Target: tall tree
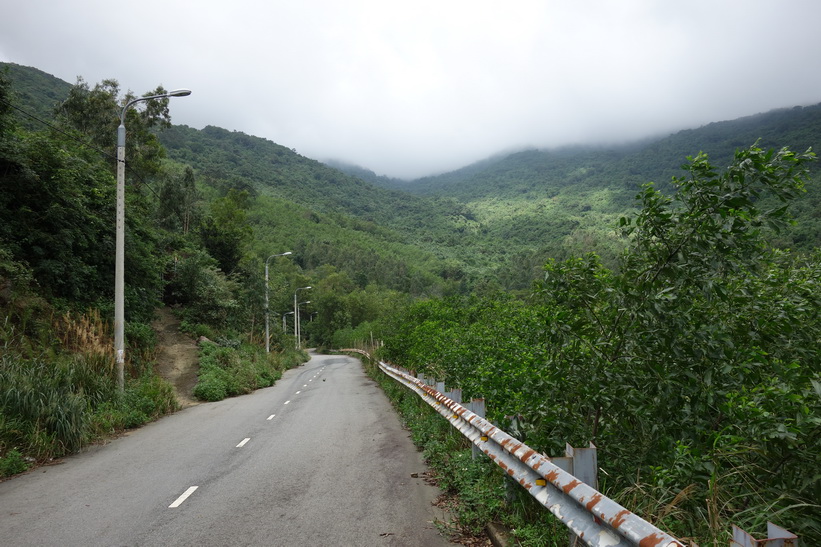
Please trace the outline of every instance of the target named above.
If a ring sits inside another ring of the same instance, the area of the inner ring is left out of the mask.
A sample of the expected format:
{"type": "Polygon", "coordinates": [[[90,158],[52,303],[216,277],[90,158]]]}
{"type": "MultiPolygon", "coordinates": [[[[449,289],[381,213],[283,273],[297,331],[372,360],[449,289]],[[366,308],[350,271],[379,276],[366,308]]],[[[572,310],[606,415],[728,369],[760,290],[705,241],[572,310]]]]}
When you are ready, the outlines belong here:
{"type": "Polygon", "coordinates": [[[252,235],[252,230],[247,221],[246,211],[249,198],[247,192],[239,192],[231,189],[225,197],[214,200],[211,204],[209,214],[203,220],[199,228],[199,233],[204,247],[208,250],[209,254],[217,260],[220,268],[224,273],[229,274],[233,272],[244,255],[245,249],[252,235]]]}
{"type": "MultiPolygon", "coordinates": [[[[77,82],[70,90],[68,96],[57,108],[58,119],[65,125],[78,131],[84,135],[98,148],[115,157],[117,128],[125,105],[136,97],[131,91],[122,93],[117,80],[107,79],[91,87],[82,78],[78,78],[77,82]]],[[[140,179],[155,175],[160,171],[160,160],[164,155],[164,151],[157,138],[156,131],[170,126],[169,99],[165,98],[137,103],[126,111],[124,120],[127,133],[126,146],[126,164],[132,174],[137,174],[140,179]]],[[[143,94],[144,97],[161,94],[167,92],[161,85],[155,89],[143,94]]],[[[116,166],[112,161],[112,169],[116,166]]]]}
{"type": "Polygon", "coordinates": [[[165,177],[158,196],[157,213],[158,223],[164,228],[171,230],[178,229],[185,235],[189,232],[195,212],[195,206],[198,198],[196,188],[194,170],[187,165],[182,175],[172,174],[165,177]]]}

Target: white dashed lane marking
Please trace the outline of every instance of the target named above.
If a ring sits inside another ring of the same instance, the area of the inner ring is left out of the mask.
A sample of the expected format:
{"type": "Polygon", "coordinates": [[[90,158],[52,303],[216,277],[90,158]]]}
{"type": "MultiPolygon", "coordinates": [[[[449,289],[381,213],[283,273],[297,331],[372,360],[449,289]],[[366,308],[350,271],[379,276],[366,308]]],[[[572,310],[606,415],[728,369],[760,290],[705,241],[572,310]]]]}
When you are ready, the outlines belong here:
{"type": "Polygon", "coordinates": [[[191,486],[168,507],[171,508],[176,508],[180,506],[195,490],[197,490],[198,486],[191,486]]]}

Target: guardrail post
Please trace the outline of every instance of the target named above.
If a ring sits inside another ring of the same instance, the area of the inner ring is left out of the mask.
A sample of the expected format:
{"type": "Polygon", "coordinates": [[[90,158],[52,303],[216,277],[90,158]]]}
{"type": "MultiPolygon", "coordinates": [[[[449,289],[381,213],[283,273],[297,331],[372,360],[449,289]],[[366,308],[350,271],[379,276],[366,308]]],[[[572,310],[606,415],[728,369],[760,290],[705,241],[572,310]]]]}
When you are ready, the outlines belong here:
{"type": "Polygon", "coordinates": [[[573,469],[572,474],[578,479],[595,489],[598,490],[597,475],[597,453],[595,445],[591,442],[588,448],[575,448],[566,443],[565,456],[571,458],[573,462],[573,469]]]}
{"type": "Polygon", "coordinates": [[[767,539],[757,540],[751,535],[733,524],[733,538],[729,545],[732,547],[799,547],[799,538],[792,533],[768,521],[767,526],[767,539]]]}
{"type": "MultiPolygon", "coordinates": [[[[565,458],[558,458],[552,459],[557,466],[564,468],[555,461],[559,459],[565,460],[565,463],[569,465],[570,469],[564,469],[576,478],[594,489],[598,490],[597,475],[597,453],[595,445],[591,442],[588,448],[575,448],[566,443],[565,454],[565,458]]],[[[569,535],[569,547],[575,547],[583,544],[582,540],[574,533],[570,530],[569,535]]]]}
{"type": "MultiPolygon", "coordinates": [[[[485,418],[485,400],[482,398],[472,398],[470,403],[466,404],[466,408],[481,418],[485,418]]],[[[482,452],[477,445],[473,444],[472,447],[472,459],[474,460],[480,457],[482,452]]]]}

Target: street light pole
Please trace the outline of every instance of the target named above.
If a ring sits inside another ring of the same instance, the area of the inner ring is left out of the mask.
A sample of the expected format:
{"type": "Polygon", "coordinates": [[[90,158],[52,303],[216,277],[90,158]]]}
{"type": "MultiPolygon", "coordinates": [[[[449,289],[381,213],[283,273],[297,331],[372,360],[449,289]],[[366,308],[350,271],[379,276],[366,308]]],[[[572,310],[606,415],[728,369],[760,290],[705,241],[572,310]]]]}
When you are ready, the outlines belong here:
{"type": "Polygon", "coordinates": [[[266,354],[270,352],[269,316],[269,289],[268,285],[269,279],[269,262],[271,258],[282,256],[290,255],[293,253],[289,251],[288,252],[272,255],[267,258],[265,262],[265,339],[266,354]]]}
{"type": "Polygon", "coordinates": [[[288,315],[292,315],[295,313],[292,311],[288,312],[286,312],[286,313],[282,315],[282,322],[283,326],[282,328],[283,332],[285,332],[287,327],[286,326],[286,316],[288,315]]]}
{"type": "Polygon", "coordinates": [[[116,231],[115,268],[115,316],[114,321],[116,373],[117,387],[120,392],[124,392],[124,373],[125,353],[124,322],[124,255],[125,221],[125,142],[126,134],[124,122],[127,109],[137,102],[172,97],[190,96],[191,91],[186,89],[179,89],[162,94],[143,97],[131,100],[123,108],[121,113],[117,136],[117,176],[116,231]]]}
{"type": "MultiPolygon", "coordinates": [[[[300,348],[301,346],[301,311],[297,316],[297,329],[298,333],[297,335],[298,339],[300,342],[300,348]]],[[[308,300],[310,301],[304,301],[299,303],[298,306],[298,310],[301,305],[310,303],[312,301],[308,300]]]]}
{"type": "Polygon", "coordinates": [[[299,333],[298,329],[299,319],[299,315],[297,298],[297,294],[299,290],[304,290],[311,289],[311,286],[304,287],[296,288],[294,295],[294,316],[295,314],[294,334],[296,341],[296,349],[301,349],[301,343],[299,339],[299,333]]]}

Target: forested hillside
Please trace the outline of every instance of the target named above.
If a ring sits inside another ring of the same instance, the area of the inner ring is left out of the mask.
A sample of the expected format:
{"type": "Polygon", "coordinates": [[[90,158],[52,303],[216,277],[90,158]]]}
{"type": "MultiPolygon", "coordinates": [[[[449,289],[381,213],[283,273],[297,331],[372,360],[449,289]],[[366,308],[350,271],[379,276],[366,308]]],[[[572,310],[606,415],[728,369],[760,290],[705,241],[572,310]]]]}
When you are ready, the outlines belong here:
{"type": "MultiPolygon", "coordinates": [[[[301,222],[298,217],[331,222],[344,241],[334,237],[316,240],[313,236],[314,228],[307,231],[279,230],[279,237],[307,250],[315,243],[329,254],[324,262],[344,269],[352,276],[361,277],[366,271],[346,268],[345,261],[356,261],[360,252],[372,257],[366,261],[383,263],[384,271],[377,273],[370,266],[370,272],[385,281],[393,267],[395,255],[403,256],[402,261],[409,270],[423,270],[430,274],[461,283],[467,275],[463,266],[466,253],[462,233],[470,213],[452,199],[417,197],[400,191],[381,188],[300,155],[294,151],[261,138],[213,127],[198,130],[184,126],[174,126],[163,132],[161,138],[172,160],[195,166],[203,183],[223,194],[230,189],[249,192],[252,196],[269,197],[290,202],[310,212],[294,216],[287,208],[276,217],[280,223],[283,215],[296,217],[291,222],[301,222]],[[371,241],[359,250],[356,243],[364,238],[371,241]]],[[[481,276],[490,267],[486,261],[469,268],[473,277],[481,276]]],[[[403,275],[387,285],[408,287],[403,275]]],[[[261,218],[256,228],[264,232],[270,229],[261,218]]]]}
{"type": "MultiPolygon", "coordinates": [[[[784,109],[682,131],[664,138],[612,147],[573,147],[549,150],[526,150],[486,160],[453,172],[403,183],[391,182],[390,186],[416,194],[457,199],[473,214],[472,220],[491,236],[489,242],[504,240],[512,256],[508,267],[501,272],[507,286],[525,286],[548,258],[565,258],[590,250],[598,252],[610,265],[623,246],[613,230],[619,216],[635,207],[635,197],[641,185],[652,180],[661,191],[671,193],[671,178],[681,175],[686,158],[704,151],[716,166],[728,166],[736,150],[757,142],[763,148],[787,146],[798,151],[821,148],[821,105],[784,109]],[[527,275],[521,277],[522,267],[526,265],[527,275]]],[[[818,167],[812,167],[806,195],[792,206],[799,224],[783,231],[778,240],[780,246],[807,251],[821,244],[821,180],[818,167]]]]}

